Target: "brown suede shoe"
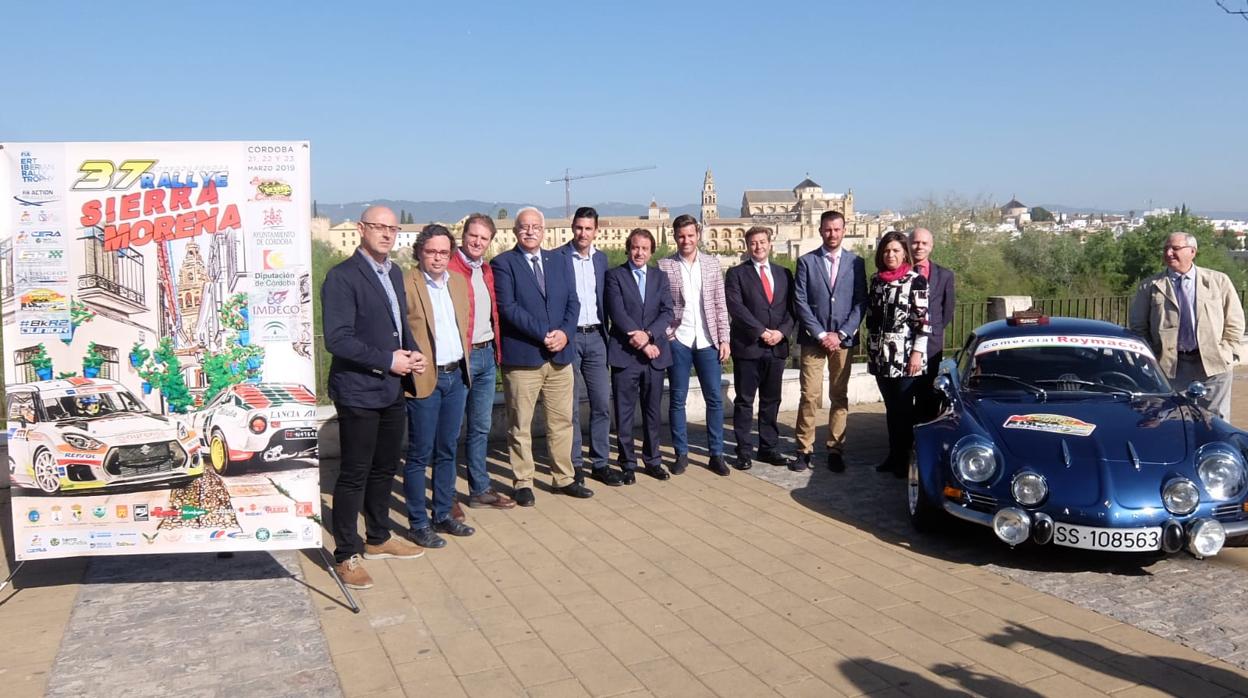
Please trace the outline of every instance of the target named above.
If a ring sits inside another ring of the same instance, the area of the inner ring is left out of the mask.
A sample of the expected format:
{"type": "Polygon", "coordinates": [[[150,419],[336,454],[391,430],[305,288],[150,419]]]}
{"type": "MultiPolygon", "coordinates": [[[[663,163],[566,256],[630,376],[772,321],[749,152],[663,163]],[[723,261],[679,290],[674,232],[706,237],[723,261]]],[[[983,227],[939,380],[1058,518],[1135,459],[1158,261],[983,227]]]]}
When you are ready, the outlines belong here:
{"type": "Polygon", "coordinates": [[[346,587],[354,589],[367,589],[374,586],[373,580],[361,563],[359,555],[355,555],[348,559],[334,565],[334,570],[346,587]]]}
{"type": "Polygon", "coordinates": [[[516,502],[508,496],[502,494],[491,490],[479,495],[474,496],[469,498],[468,505],[471,508],[485,508],[510,509],[516,506],[516,502]]]}
{"type": "Polygon", "coordinates": [[[451,513],[451,518],[456,521],[463,523],[466,518],[465,514],[462,509],[459,500],[455,499],[452,506],[451,513]]]}
{"type": "Polygon", "coordinates": [[[377,559],[414,559],[424,556],[424,550],[410,544],[396,536],[392,536],[380,545],[370,545],[366,543],[363,557],[370,560],[377,559]]]}

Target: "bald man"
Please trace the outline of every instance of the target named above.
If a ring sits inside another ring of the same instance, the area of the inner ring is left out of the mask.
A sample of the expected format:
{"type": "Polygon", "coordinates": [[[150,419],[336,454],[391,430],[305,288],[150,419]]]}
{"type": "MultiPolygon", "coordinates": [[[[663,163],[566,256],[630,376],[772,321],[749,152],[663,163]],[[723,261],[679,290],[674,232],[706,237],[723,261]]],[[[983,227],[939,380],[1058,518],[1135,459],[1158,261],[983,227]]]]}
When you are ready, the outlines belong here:
{"type": "Polygon", "coordinates": [[[399,230],[397,216],[387,207],[375,206],[364,210],[357,224],[361,244],[352,256],[330,269],[322,286],[321,299],[325,346],[332,356],[327,385],[337,413],[341,453],[341,469],[333,490],[332,528],[335,541],[335,570],[347,587],[363,589],[373,586],[373,580],[359,559],[418,558],[424,552],[390,534],[389,500],[393,479],[405,445],[407,421],[403,390],[412,373],[421,374],[427,369],[425,358],[418,352],[404,312],[407,306],[402,271],[389,257],[399,230]],[[361,540],[357,528],[361,508],[365,517],[366,540],[361,540]]]}
{"type": "Polygon", "coordinates": [[[910,234],[910,245],[915,269],[928,281],[929,295],[928,316],[932,331],[927,343],[927,370],[920,380],[916,392],[916,411],[918,421],[928,421],[935,418],[939,403],[931,387],[943,357],[944,335],[945,329],[952,321],[956,305],[954,272],[931,261],[930,256],[934,248],[934,237],[930,230],[918,226],[910,234]]]}

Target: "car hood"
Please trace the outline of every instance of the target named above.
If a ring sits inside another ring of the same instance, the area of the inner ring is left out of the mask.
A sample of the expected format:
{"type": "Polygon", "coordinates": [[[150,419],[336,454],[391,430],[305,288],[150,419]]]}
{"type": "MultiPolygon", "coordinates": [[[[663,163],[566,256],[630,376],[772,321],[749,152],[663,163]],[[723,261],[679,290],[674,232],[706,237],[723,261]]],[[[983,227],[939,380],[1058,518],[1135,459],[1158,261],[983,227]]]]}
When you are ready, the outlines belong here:
{"type": "Polygon", "coordinates": [[[1176,400],[1152,398],[1128,400],[1097,397],[1089,400],[1036,402],[981,400],[977,406],[983,425],[1003,453],[1007,474],[1026,466],[1044,475],[1050,484],[1051,502],[1099,509],[1111,502],[1134,510],[1158,506],[1161,484],[1177,470],[1186,470],[1195,441],[1192,409],[1176,400]]]}
{"type": "Polygon", "coordinates": [[[172,422],[149,415],[137,414],[118,414],[90,420],[75,419],[61,422],[60,426],[70,428],[110,444],[123,444],[138,443],[175,438],[178,431],[172,422]]]}

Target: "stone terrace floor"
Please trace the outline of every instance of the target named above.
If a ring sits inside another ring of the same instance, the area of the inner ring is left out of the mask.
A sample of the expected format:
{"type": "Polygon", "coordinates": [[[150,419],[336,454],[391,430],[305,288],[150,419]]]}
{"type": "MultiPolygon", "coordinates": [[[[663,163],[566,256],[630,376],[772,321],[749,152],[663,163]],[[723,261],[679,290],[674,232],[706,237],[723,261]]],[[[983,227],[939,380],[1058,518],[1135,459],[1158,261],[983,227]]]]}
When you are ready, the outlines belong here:
{"type": "MultiPolygon", "coordinates": [[[[706,454],[696,451],[690,472],[662,483],[642,475],[634,487],[597,487],[593,500],[571,500],[540,488],[535,509],[467,510],[477,533],[417,559],[366,562],[377,585],[355,594],[363,610],[352,615],[316,555],[294,553],[63,560],[28,564],[0,598],[0,684],[5,696],[156,694],[202,695],[497,696],[956,696],[1248,696],[1245,548],[1202,562],[1183,555],[1158,562],[1110,560],[1058,550],[1010,550],[983,531],[958,527],[946,537],[916,537],[905,522],[902,482],[870,471],[886,447],[881,407],[853,408],[848,474],[794,473],[764,465],[723,479],[700,467],[706,454]]],[[[1235,423],[1248,424],[1248,386],[1237,380],[1235,423]]],[[[394,525],[402,527],[400,489],[395,486],[394,525]]]]}

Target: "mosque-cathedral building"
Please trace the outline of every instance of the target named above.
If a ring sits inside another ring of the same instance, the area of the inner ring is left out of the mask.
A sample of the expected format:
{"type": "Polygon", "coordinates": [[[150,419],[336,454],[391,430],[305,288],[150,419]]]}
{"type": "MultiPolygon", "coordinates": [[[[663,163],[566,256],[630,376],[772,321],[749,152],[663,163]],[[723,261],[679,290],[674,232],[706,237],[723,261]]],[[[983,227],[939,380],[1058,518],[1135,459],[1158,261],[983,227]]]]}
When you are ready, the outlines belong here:
{"type": "MultiPolygon", "coordinates": [[[[751,226],[760,225],[773,229],[773,252],[796,257],[823,244],[818,232],[820,216],[827,210],[841,211],[846,219],[845,245],[851,249],[870,250],[880,235],[889,229],[890,220],[884,217],[862,216],[854,211],[854,193],[825,193],[822,187],[807,177],[791,190],[745,190],[738,217],[720,218],[713,173],[708,169],[705,174],[701,197],[700,222],[703,228],[702,247],[706,252],[734,258],[745,252],[745,233],[751,226]]],[[[636,228],[651,230],[660,246],[675,247],[669,210],[652,200],[644,216],[600,216],[595,245],[601,249],[623,249],[630,232],[636,228]]],[[[350,254],[358,243],[355,222],[348,221],[332,226],[322,226],[314,232],[314,238],[324,240],[343,254],[350,254]]],[[[555,248],[572,240],[571,219],[547,217],[544,247],[555,248]]],[[[515,245],[514,218],[495,218],[497,233],[487,254],[492,256],[515,245]]],[[[410,247],[422,225],[403,225],[396,241],[396,249],[410,247]]],[[[450,226],[458,237],[463,219],[450,226]]]]}

